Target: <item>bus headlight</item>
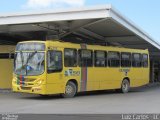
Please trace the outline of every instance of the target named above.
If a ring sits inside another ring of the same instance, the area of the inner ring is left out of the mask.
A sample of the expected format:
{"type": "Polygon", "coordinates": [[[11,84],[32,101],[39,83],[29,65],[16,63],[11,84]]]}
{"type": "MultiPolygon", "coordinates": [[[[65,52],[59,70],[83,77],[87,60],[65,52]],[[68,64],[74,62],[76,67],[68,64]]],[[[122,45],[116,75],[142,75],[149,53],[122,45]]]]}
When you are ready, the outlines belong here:
{"type": "Polygon", "coordinates": [[[38,83],[40,85],[42,83],[41,79],[38,83]]]}
{"type": "Polygon", "coordinates": [[[37,81],[37,85],[41,85],[43,81],[41,79],[37,81]]]}

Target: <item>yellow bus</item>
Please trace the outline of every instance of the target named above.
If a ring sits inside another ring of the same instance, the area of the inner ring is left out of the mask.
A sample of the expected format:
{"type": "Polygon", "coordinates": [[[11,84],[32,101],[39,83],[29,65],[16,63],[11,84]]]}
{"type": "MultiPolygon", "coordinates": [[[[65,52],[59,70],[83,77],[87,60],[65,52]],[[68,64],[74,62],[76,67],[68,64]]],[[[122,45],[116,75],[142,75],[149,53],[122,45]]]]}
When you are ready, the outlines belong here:
{"type": "Polygon", "coordinates": [[[149,55],[148,50],[144,50],[132,49],[118,47],[104,46],[96,45],[76,44],[67,42],[53,41],[27,41],[18,43],[16,47],[14,65],[14,75],[13,79],[12,84],[13,91],[17,92],[21,92],[37,94],[43,95],[60,94],[64,97],[68,98],[73,97],[79,92],[90,91],[104,90],[113,89],[121,91],[123,93],[127,93],[131,87],[137,87],[145,85],[149,83],[149,55]]]}

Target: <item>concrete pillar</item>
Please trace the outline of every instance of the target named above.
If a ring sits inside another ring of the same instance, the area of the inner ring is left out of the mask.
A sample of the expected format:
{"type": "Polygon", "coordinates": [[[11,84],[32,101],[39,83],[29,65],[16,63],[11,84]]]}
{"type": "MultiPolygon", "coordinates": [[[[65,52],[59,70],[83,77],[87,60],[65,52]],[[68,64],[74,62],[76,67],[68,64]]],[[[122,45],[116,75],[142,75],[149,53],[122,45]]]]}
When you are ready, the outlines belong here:
{"type": "Polygon", "coordinates": [[[158,81],[156,82],[160,82],[160,62],[158,62],[158,81]]]}
{"type": "Polygon", "coordinates": [[[152,60],[150,63],[150,83],[154,83],[155,76],[154,71],[155,73],[154,64],[155,66],[155,61],[152,60]]]}

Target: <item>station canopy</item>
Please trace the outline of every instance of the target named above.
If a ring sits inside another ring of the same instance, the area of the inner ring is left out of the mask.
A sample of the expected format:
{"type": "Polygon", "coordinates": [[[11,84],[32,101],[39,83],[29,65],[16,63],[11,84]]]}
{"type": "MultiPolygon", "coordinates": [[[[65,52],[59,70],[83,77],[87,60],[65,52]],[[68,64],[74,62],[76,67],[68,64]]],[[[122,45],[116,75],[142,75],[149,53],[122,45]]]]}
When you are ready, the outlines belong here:
{"type": "Polygon", "coordinates": [[[130,48],[149,49],[150,53],[150,57],[153,59],[160,59],[160,44],[155,41],[146,33],[134,24],[134,23],[123,16],[116,10],[110,5],[103,6],[97,6],[82,8],[73,9],[57,10],[43,11],[36,12],[18,13],[6,14],[0,15],[0,44],[15,44],[20,41],[31,40],[37,40],[58,39],[77,43],[98,44],[105,45],[120,46],[130,48]]]}

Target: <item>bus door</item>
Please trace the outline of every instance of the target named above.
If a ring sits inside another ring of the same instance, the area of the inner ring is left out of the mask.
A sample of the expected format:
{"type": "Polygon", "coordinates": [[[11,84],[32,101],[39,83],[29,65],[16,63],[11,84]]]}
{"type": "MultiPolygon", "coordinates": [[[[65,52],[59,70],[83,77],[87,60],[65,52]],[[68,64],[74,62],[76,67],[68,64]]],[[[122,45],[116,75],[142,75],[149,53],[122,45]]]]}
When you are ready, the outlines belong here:
{"type": "Polygon", "coordinates": [[[64,89],[63,82],[63,76],[62,71],[63,67],[62,60],[62,53],[61,51],[53,50],[49,50],[47,54],[47,88],[48,92],[54,93],[58,93],[63,92],[63,87],[64,89]]]}

